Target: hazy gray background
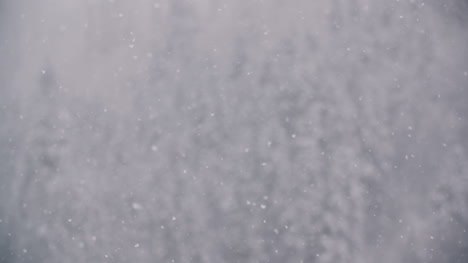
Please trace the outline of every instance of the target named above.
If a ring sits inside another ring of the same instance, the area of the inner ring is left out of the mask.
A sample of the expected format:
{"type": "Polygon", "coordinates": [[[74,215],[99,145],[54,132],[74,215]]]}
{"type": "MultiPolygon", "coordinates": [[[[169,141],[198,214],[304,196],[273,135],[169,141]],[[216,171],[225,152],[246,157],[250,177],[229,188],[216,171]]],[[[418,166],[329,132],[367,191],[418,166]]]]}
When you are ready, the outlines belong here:
{"type": "Polygon", "coordinates": [[[0,0],[0,263],[127,262],[242,263],[331,262],[468,262],[468,2],[461,0],[429,1],[347,0],[45,0],[0,0]]]}

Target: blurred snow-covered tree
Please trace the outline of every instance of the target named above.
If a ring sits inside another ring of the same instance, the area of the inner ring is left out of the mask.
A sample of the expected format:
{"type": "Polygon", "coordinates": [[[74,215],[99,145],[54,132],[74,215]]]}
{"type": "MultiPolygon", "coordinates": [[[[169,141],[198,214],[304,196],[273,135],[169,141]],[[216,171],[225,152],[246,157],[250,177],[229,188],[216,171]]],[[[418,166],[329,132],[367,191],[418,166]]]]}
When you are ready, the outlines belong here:
{"type": "Polygon", "coordinates": [[[18,262],[155,262],[345,262],[406,261],[417,262],[463,260],[464,236],[458,233],[468,222],[465,209],[466,189],[465,146],[461,145],[464,119],[457,115],[451,104],[467,82],[461,68],[466,66],[465,38],[460,37],[461,25],[447,19],[447,9],[422,1],[243,1],[119,1],[65,1],[47,0],[40,5],[24,0],[13,4],[28,23],[17,25],[19,33],[20,73],[11,77],[23,124],[10,124],[21,129],[18,153],[13,155],[16,168],[10,211],[18,262]]]}

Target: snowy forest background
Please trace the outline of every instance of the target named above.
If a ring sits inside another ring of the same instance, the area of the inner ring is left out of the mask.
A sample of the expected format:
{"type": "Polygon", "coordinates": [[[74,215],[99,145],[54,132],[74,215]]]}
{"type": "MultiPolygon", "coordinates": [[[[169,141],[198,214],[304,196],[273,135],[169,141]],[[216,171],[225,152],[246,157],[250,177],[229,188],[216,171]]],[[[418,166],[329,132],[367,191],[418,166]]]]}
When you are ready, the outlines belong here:
{"type": "Polygon", "coordinates": [[[457,0],[143,0],[0,0],[0,263],[125,262],[242,263],[327,262],[468,262],[468,1],[457,0]]]}

